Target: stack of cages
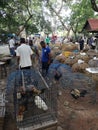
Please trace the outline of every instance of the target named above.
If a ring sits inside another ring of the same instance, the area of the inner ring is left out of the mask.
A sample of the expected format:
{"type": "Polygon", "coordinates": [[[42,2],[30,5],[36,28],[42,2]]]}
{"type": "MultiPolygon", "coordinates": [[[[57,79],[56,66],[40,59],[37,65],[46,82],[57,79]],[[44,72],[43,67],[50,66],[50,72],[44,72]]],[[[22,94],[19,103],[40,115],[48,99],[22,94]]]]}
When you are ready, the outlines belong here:
{"type": "Polygon", "coordinates": [[[4,123],[5,111],[5,92],[4,91],[0,91],[0,130],[3,130],[4,123]]]}
{"type": "Polygon", "coordinates": [[[40,74],[40,72],[36,71],[32,69],[33,70],[18,70],[15,72],[14,72],[9,76],[7,89],[11,92],[9,96],[11,96],[11,93],[13,93],[13,97],[14,109],[15,117],[17,125],[18,128],[23,129],[30,128],[31,126],[33,130],[37,129],[46,127],[57,124],[57,88],[52,86],[53,87],[49,87],[46,83],[44,79],[40,74]]]}

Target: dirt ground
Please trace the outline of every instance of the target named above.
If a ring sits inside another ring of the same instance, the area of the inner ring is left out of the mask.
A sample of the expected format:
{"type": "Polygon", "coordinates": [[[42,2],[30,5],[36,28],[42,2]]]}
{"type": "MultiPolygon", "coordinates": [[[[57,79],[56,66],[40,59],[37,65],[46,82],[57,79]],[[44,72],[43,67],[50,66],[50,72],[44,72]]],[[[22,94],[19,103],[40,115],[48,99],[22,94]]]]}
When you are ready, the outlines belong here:
{"type": "MultiPolygon", "coordinates": [[[[57,118],[58,122],[58,128],[53,130],[98,130],[98,122],[97,124],[98,116],[98,90],[95,91],[97,92],[92,91],[86,94],[85,97],[81,97],[77,99],[75,99],[71,96],[70,91],[72,90],[68,89],[64,89],[60,87],[60,89],[59,87],[60,93],[58,95],[58,114],[57,118]]],[[[15,120],[14,119],[12,115],[11,116],[9,112],[7,112],[5,117],[4,124],[4,128],[0,130],[18,130],[16,126],[15,120]]],[[[3,81],[3,85],[5,85],[1,87],[5,87],[6,85],[6,78],[2,78],[4,79],[0,79],[0,81],[3,81]]],[[[46,130],[48,130],[47,128],[46,130]]]]}
{"type": "MultiPolygon", "coordinates": [[[[70,91],[70,89],[66,89],[66,90],[62,88],[59,88],[58,101],[58,125],[57,129],[53,129],[54,130],[86,130],[98,130],[98,122],[97,124],[98,116],[98,92],[91,92],[86,94],[85,97],[81,97],[77,99],[75,99],[71,96],[70,91]]],[[[5,118],[4,129],[5,130],[18,130],[16,126],[15,121],[12,116],[8,113],[7,113],[5,118]]],[[[48,130],[47,128],[46,130],[48,130]]],[[[51,129],[52,130],[52,127],[51,129]]]]}
{"type": "Polygon", "coordinates": [[[66,90],[62,89],[62,91],[61,89],[62,95],[58,97],[58,123],[60,127],[61,125],[62,130],[98,130],[98,122],[97,124],[98,116],[98,92],[96,92],[96,94],[92,92],[93,93],[88,93],[88,94],[84,96],[86,97],[81,97],[77,99],[75,99],[71,96],[70,91],[71,90],[66,90]]]}

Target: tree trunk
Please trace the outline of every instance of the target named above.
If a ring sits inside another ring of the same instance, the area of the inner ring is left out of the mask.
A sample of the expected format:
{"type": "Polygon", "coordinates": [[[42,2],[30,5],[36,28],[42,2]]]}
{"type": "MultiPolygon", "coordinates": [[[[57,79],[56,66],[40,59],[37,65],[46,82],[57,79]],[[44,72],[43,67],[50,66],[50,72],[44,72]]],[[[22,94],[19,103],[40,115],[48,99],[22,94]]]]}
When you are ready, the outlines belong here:
{"type": "Polygon", "coordinates": [[[98,12],[98,7],[96,3],[96,0],[91,0],[92,9],[97,12],[98,12]]]}
{"type": "Polygon", "coordinates": [[[28,22],[32,17],[34,15],[30,15],[29,17],[25,22],[22,28],[21,27],[21,31],[20,29],[19,32],[17,34],[18,37],[23,30],[24,30],[28,22]]]}
{"type": "Polygon", "coordinates": [[[50,4],[49,6],[58,17],[62,25],[65,29],[66,30],[68,31],[69,30],[66,26],[62,20],[61,16],[57,13],[59,12],[55,12],[57,11],[53,8],[52,7],[50,4]]]}

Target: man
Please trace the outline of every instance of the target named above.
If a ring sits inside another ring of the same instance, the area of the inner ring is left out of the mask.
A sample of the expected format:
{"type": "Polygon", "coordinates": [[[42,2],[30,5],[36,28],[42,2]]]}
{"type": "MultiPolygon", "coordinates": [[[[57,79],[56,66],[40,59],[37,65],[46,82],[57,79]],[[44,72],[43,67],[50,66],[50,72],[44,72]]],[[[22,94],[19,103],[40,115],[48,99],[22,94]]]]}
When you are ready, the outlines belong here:
{"type": "Polygon", "coordinates": [[[57,41],[57,36],[53,35],[52,38],[52,43],[55,44],[56,39],[57,41]]]}
{"type": "Polygon", "coordinates": [[[84,39],[81,37],[79,41],[80,51],[83,52],[84,46],[84,39]]]}
{"type": "Polygon", "coordinates": [[[11,56],[15,56],[15,42],[13,38],[13,35],[9,41],[9,45],[10,53],[11,56]]]}
{"type": "Polygon", "coordinates": [[[49,47],[50,41],[50,39],[48,35],[45,40],[46,43],[49,47]]]}
{"type": "Polygon", "coordinates": [[[29,45],[28,46],[25,42],[25,38],[21,38],[20,40],[20,44],[22,44],[17,48],[16,53],[18,64],[21,69],[30,69],[32,65],[32,56],[33,52],[29,45]]]}
{"type": "Polygon", "coordinates": [[[51,51],[49,47],[47,46],[46,48],[46,45],[44,41],[41,41],[40,44],[42,48],[41,63],[42,61],[42,75],[45,76],[46,76],[46,75],[48,71],[49,66],[51,61],[51,51]]]}

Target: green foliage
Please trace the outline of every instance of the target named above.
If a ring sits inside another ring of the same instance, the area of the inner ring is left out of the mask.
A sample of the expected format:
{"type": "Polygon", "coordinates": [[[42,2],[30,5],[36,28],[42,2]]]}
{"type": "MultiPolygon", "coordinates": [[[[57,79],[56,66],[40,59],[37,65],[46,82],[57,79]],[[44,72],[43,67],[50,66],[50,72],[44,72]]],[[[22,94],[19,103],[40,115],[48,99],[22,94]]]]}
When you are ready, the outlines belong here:
{"type": "Polygon", "coordinates": [[[47,25],[47,20],[46,22],[45,18],[43,22],[42,13],[42,5],[43,1],[35,0],[31,1],[33,0],[0,0],[0,26],[2,29],[1,31],[0,29],[0,33],[2,33],[2,30],[5,30],[6,32],[13,33],[17,33],[19,29],[18,29],[20,25],[22,25],[26,27],[27,34],[28,33],[35,33],[41,30],[46,27],[46,28],[50,28],[49,27],[50,24],[47,25]]]}
{"type": "Polygon", "coordinates": [[[90,1],[88,0],[84,1],[86,0],[81,0],[81,1],[76,3],[72,5],[71,6],[72,11],[69,21],[70,21],[70,25],[72,28],[74,32],[74,33],[81,32],[84,25],[87,19],[96,17],[94,15],[94,11],[92,10],[90,1]]]}
{"type": "Polygon", "coordinates": [[[4,33],[2,32],[9,33],[17,33],[20,25],[24,25],[26,28],[27,34],[36,33],[43,30],[48,30],[49,33],[52,32],[52,27],[51,20],[49,20],[49,18],[57,18],[55,19],[60,21],[56,23],[60,23],[61,21],[61,24],[56,25],[57,27],[57,29],[62,30],[64,29],[64,24],[69,26],[66,27],[68,28],[72,27],[71,28],[76,35],[77,32],[81,32],[83,26],[88,18],[91,18],[98,17],[97,14],[95,17],[94,12],[91,7],[91,3],[90,0],[76,0],[74,3],[74,0],[61,0],[63,1],[62,8],[66,10],[70,8],[71,10],[71,14],[67,18],[66,14],[64,17],[61,17],[61,11],[59,11],[60,6],[59,3],[61,1],[57,0],[0,0],[0,29],[1,27],[0,33],[4,33]],[[50,13],[45,12],[45,11],[43,8],[43,6],[47,8],[48,11],[50,11],[50,13]],[[48,20],[46,18],[44,17],[48,17],[48,20]],[[57,15],[56,13],[57,11],[57,15]]]}
{"type": "Polygon", "coordinates": [[[38,29],[36,26],[37,25],[31,24],[27,24],[26,27],[27,33],[28,35],[36,33],[38,33],[39,30],[38,29]]]}

